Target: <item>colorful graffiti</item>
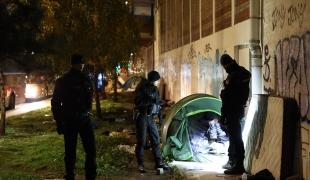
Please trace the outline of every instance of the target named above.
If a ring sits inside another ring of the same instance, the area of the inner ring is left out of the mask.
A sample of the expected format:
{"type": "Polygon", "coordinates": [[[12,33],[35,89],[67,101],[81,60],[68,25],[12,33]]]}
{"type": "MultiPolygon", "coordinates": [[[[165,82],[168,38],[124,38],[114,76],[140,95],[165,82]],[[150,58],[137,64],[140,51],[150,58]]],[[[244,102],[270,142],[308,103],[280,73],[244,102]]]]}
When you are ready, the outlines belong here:
{"type": "MultiPolygon", "coordinates": [[[[295,98],[300,107],[300,111],[303,121],[308,120],[306,121],[310,122],[310,68],[309,70],[310,62],[310,32],[307,32],[301,36],[292,36],[289,38],[285,38],[277,43],[274,54],[275,66],[276,69],[275,74],[275,85],[274,89],[264,87],[265,91],[270,92],[274,92],[278,95],[285,97],[290,97],[295,98]]],[[[270,56],[268,46],[267,44],[265,47],[265,59],[264,66],[265,70],[263,78],[266,83],[270,82],[270,56]]]]}
{"type": "Polygon", "coordinates": [[[272,13],[272,31],[276,30],[278,27],[278,29],[282,29],[286,24],[289,26],[293,25],[294,23],[298,23],[298,27],[302,27],[304,19],[304,15],[306,8],[306,0],[303,2],[295,3],[295,4],[288,7],[285,7],[282,3],[279,7],[275,7],[272,13]]]}

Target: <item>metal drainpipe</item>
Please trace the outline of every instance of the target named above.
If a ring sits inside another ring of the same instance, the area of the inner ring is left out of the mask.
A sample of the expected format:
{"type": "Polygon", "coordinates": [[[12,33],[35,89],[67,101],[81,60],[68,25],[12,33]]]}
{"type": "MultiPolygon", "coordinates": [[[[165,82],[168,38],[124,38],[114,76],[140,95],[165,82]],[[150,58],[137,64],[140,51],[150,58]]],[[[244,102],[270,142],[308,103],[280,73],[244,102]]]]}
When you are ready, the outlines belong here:
{"type": "Polygon", "coordinates": [[[262,92],[262,49],[260,45],[261,43],[260,33],[262,24],[261,23],[261,18],[262,20],[261,13],[261,6],[260,1],[264,1],[263,0],[257,1],[251,0],[250,3],[250,8],[251,28],[250,51],[250,59],[252,78],[252,82],[251,86],[252,94],[261,94],[262,92]]]}

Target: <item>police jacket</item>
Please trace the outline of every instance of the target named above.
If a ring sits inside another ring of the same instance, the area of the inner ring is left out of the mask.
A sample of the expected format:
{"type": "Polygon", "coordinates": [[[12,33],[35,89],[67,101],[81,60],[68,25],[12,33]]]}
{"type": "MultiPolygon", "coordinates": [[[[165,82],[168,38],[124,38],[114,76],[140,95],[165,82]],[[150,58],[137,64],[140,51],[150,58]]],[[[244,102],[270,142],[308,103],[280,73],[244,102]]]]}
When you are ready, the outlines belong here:
{"type": "Polygon", "coordinates": [[[139,110],[140,113],[150,115],[154,115],[159,113],[160,109],[160,97],[158,89],[153,83],[143,78],[138,85],[135,90],[135,96],[134,101],[135,105],[135,109],[139,110]]]}
{"type": "Polygon", "coordinates": [[[51,106],[55,121],[69,121],[91,111],[92,105],[92,87],[90,78],[85,74],[75,69],[71,69],[71,70],[56,81],[55,87],[53,95],[51,102],[51,106]]]}
{"type": "Polygon", "coordinates": [[[244,111],[244,107],[246,103],[249,96],[249,84],[251,76],[251,73],[243,67],[234,62],[234,63],[227,67],[226,71],[228,74],[227,78],[224,80],[223,84],[224,88],[221,92],[222,106],[222,115],[225,115],[233,113],[241,113],[244,111]]]}

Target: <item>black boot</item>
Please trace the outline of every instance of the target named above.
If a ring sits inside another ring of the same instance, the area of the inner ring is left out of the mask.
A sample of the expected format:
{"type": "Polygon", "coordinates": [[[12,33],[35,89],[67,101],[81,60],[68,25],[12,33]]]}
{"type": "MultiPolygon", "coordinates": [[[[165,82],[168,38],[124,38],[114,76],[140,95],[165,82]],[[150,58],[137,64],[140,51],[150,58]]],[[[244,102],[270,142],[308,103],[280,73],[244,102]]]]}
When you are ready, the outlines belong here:
{"type": "Polygon", "coordinates": [[[156,168],[161,168],[165,171],[169,171],[171,169],[170,166],[169,166],[165,163],[159,163],[161,164],[157,164],[155,168],[158,169],[156,168]]]}
{"type": "Polygon", "coordinates": [[[144,167],[145,166],[141,164],[139,165],[138,166],[138,171],[141,173],[145,173],[146,172],[144,167]]]}
{"type": "Polygon", "coordinates": [[[233,161],[230,157],[226,164],[221,167],[224,169],[232,169],[233,165],[233,161]]]}
{"type": "Polygon", "coordinates": [[[224,173],[224,174],[231,175],[243,174],[245,171],[246,170],[242,167],[236,167],[234,168],[225,170],[224,173]]]}
{"type": "Polygon", "coordinates": [[[233,175],[238,174],[243,174],[245,171],[243,163],[243,159],[241,160],[237,160],[235,164],[234,162],[232,168],[225,170],[224,173],[225,174],[233,175]]]}

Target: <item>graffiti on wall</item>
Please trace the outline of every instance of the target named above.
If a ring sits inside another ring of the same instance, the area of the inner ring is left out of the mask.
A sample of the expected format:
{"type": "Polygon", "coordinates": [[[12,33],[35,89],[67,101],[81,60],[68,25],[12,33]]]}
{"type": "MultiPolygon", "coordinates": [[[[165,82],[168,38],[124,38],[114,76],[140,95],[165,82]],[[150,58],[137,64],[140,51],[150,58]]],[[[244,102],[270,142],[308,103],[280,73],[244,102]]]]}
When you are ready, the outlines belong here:
{"type": "Polygon", "coordinates": [[[287,24],[289,26],[294,25],[292,24],[297,23],[299,27],[302,27],[304,18],[304,14],[306,9],[306,0],[304,2],[300,2],[290,6],[286,7],[282,4],[279,6],[274,8],[274,9],[272,12],[272,30],[281,29],[287,24]]]}
{"type": "Polygon", "coordinates": [[[165,96],[166,98],[175,100],[189,95],[192,93],[198,93],[196,92],[192,92],[192,78],[197,77],[197,91],[200,93],[206,93],[218,97],[222,88],[222,83],[226,75],[226,74],[219,61],[220,54],[218,49],[216,50],[215,59],[212,59],[210,53],[212,50],[210,43],[207,43],[202,51],[203,53],[195,49],[193,45],[191,45],[187,53],[187,58],[182,59],[182,57],[179,58],[171,56],[171,57],[168,56],[162,59],[164,61],[156,68],[163,76],[165,87],[165,96]],[[197,70],[194,71],[198,76],[192,76],[193,68],[195,63],[197,63],[197,70]],[[177,94],[176,91],[180,87],[180,94],[177,94]]]}
{"type": "Polygon", "coordinates": [[[191,92],[191,64],[182,64],[181,67],[181,97],[182,98],[189,95],[191,92]]]}
{"type": "Polygon", "coordinates": [[[197,53],[194,47],[193,46],[192,44],[190,47],[190,49],[188,53],[188,59],[191,60],[195,58],[197,58],[197,53]]]}
{"type": "Polygon", "coordinates": [[[205,46],[204,52],[206,53],[204,54],[209,54],[212,49],[211,45],[209,44],[211,43],[207,43],[205,46]]]}
{"type": "MultiPolygon", "coordinates": [[[[274,92],[278,95],[285,97],[291,97],[295,99],[299,105],[302,118],[303,121],[307,120],[309,123],[310,119],[310,57],[310,32],[307,32],[301,36],[292,36],[289,38],[285,38],[277,43],[274,54],[275,66],[275,85],[274,89],[266,89],[274,92]]],[[[265,67],[264,80],[267,84],[270,80],[270,66],[269,68],[270,56],[267,44],[265,47],[265,61],[264,65],[265,67]]]]}
{"type": "Polygon", "coordinates": [[[206,55],[201,55],[200,51],[199,53],[198,51],[198,58],[197,56],[198,64],[198,92],[200,92],[210,94],[214,96],[219,97],[220,92],[222,87],[222,83],[225,77],[225,73],[224,70],[220,64],[218,60],[213,61],[210,55],[210,51],[212,50],[210,43],[205,44],[204,54],[206,55]]]}
{"type": "Polygon", "coordinates": [[[285,20],[286,13],[286,9],[285,9],[284,5],[279,6],[281,7],[277,7],[273,10],[272,15],[272,30],[275,30],[278,26],[281,30],[283,28],[285,20]]]}
{"type": "Polygon", "coordinates": [[[198,92],[201,93],[208,93],[212,92],[211,89],[213,86],[212,82],[213,72],[213,66],[212,59],[208,58],[206,58],[203,56],[199,55],[198,58],[198,92]]]}
{"type": "MultiPolygon", "coordinates": [[[[269,51],[268,45],[265,45],[264,48],[264,57],[265,55],[264,62],[264,67],[263,80],[266,82],[270,83],[271,81],[270,61],[271,57],[269,51]]],[[[271,88],[266,86],[266,83],[264,86],[264,91],[268,93],[269,94],[273,94],[274,92],[275,91],[271,88]]]]}
{"type": "Polygon", "coordinates": [[[287,11],[288,11],[288,17],[287,22],[288,20],[288,25],[291,25],[296,22],[298,23],[299,27],[301,27],[303,23],[305,8],[306,10],[306,4],[305,2],[303,3],[298,3],[295,5],[290,6],[287,11]]]}
{"type": "Polygon", "coordinates": [[[177,66],[176,65],[171,58],[165,58],[164,60],[162,73],[165,80],[165,82],[167,86],[165,90],[166,92],[165,96],[171,98],[172,98],[173,93],[174,89],[174,83],[176,82],[177,78],[177,74],[176,70],[177,66]]]}

